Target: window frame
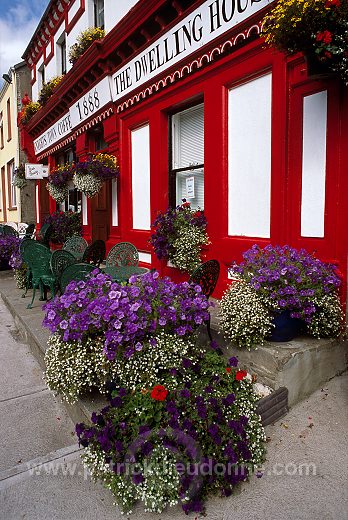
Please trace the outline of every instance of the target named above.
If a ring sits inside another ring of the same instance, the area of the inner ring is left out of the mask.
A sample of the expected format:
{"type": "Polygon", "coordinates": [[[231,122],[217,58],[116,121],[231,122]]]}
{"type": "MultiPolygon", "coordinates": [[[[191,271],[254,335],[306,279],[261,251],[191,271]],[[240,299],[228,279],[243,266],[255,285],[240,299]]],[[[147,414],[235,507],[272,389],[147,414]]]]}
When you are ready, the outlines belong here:
{"type": "MultiPolygon", "coordinates": [[[[169,115],[169,123],[168,127],[169,131],[168,162],[169,166],[168,171],[168,198],[170,207],[174,208],[178,205],[177,200],[177,174],[182,172],[186,172],[199,170],[203,170],[203,183],[204,181],[204,162],[190,166],[175,168],[173,168],[174,158],[174,140],[175,138],[173,128],[173,118],[179,114],[188,110],[202,105],[204,115],[204,101],[205,100],[201,99],[197,102],[189,105],[174,112],[169,115]]],[[[204,210],[204,207],[199,209],[204,210]]],[[[203,130],[204,133],[204,127],[203,130]]]]}
{"type": "Polygon", "coordinates": [[[105,9],[104,0],[94,0],[93,2],[94,16],[94,23],[95,27],[99,27],[103,30],[105,26],[105,22],[104,9],[105,9]],[[101,4],[102,6],[102,11],[100,8],[101,4]],[[102,23],[99,22],[103,21],[102,22],[102,23]]]}
{"type": "Polygon", "coordinates": [[[12,133],[11,116],[11,100],[9,97],[7,100],[7,142],[11,141],[12,137],[12,133]]]}
{"type": "Polygon", "coordinates": [[[8,208],[9,210],[13,210],[17,209],[17,195],[16,188],[13,184],[14,168],[14,161],[13,159],[7,163],[7,171],[8,193],[8,208]]]}
{"type": "Polygon", "coordinates": [[[0,149],[3,149],[4,147],[4,133],[3,124],[4,126],[3,112],[0,112],[0,149]]]}

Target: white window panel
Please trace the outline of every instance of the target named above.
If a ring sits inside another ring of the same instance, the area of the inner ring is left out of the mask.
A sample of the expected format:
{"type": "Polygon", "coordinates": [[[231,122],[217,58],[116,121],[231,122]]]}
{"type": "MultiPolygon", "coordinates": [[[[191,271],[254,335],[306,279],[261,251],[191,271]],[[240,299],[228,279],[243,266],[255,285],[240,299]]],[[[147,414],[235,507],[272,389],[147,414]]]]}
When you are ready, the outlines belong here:
{"type": "Polygon", "coordinates": [[[229,91],[228,106],[228,234],[234,236],[263,237],[270,238],[270,206],[271,184],[271,103],[272,75],[268,74],[233,88],[229,91]]]}
{"type": "Polygon", "coordinates": [[[113,179],[112,182],[112,226],[118,226],[118,208],[117,189],[117,179],[113,179]]]}
{"type": "Polygon", "coordinates": [[[323,91],[303,98],[303,145],[302,168],[302,190],[301,213],[301,236],[308,237],[324,237],[325,197],[326,161],[327,112],[327,91],[323,91]]]}
{"type": "Polygon", "coordinates": [[[204,105],[201,104],[174,115],[172,119],[173,143],[173,158],[172,169],[181,168],[193,165],[204,163],[204,105]]]}
{"type": "Polygon", "coordinates": [[[132,160],[132,185],[133,219],[133,229],[150,230],[151,223],[150,206],[150,149],[149,126],[148,124],[131,132],[132,160]]]}

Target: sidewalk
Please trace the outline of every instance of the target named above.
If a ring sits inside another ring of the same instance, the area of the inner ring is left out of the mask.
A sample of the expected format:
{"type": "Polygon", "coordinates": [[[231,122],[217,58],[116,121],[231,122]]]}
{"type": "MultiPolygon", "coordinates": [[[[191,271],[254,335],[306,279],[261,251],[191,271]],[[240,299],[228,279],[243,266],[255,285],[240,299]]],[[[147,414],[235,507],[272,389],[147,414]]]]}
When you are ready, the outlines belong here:
{"type": "MultiPolygon", "coordinates": [[[[40,367],[26,346],[19,341],[18,328],[26,327],[30,349],[36,349],[35,356],[42,360],[48,334],[41,326],[42,319],[41,302],[36,301],[33,310],[25,309],[29,299],[21,299],[21,291],[15,289],[11,273],[0,273],[0,290],[7,303],[11,302],[17,327],[2,302],[0,302],[0,338],[1,342],[0,361],[1,456],[0,461],[0,520],[119,520],[125,518],[113,504],[112,495],[98,484],[91,483],[79,460],[79,452],[73,432],[74,426],[61,403],[44,386],[40,367]]],[[[235,495],[226,499],[213,498],[207,502],[207,519],[212,520],[269,520],[347,520],[348,502],[346,468],[348,464],[347,446],[348,432],[347,398],[348,377],[346,373],[333,379],[303,402],[293,407],[285,418],[266,428],[268,438],[267,455],[262,478],[252,477],[250,484],[243,484],[235,495]]],[[[145,513],[140,505],[131,517],[137,520],[182,520],[186,517],[178,506],[158,515],[145,513]]]]}

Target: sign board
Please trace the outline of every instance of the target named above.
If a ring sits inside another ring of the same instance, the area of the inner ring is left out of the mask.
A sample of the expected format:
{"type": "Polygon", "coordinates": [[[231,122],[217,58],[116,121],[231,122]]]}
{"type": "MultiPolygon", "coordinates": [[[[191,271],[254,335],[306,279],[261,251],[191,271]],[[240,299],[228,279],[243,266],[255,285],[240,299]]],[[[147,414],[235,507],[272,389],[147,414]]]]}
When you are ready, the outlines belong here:
{"type": "Polygon", "coordinates": [[[108,76],[104,78],[88,92],[77,100],[69,109],[71,125],[71,128],[75,128],[86,120],[100,109],[112,101],[110,86],[110,77],[108,76]]]}
{"type": "Polygon", "coordinates": [[[57,142],[63,138],[69,135],[72,129],[70,118],[70,114],[67,113],[50,127],[42,134],[38,138],[34,140],[34,150],[36,155],[37,155],[57,142]]]}
{"type": "Polygon", "coordinates": [[[49,173],[49,166],[41,164],[36,164],[26,163],[25,166],[25,178],[28,179],[34,180],[43,179],[44,177],[48,177],[49,173]]]}
{"type": "Polygon", "coordinates": [[[118,100],[173,65],[256,13],[270,4],[274,0],[206,0],[205,2],[125,65],[115,72],[112,77],[112,96],[114,101],[118,100]]]}
{"type": "Polygon", "coordinates": [[[191,199],[195,198],[195,192],[194,177],[188,177],[190,178],[186,178],[186,198],[191,199]]]}

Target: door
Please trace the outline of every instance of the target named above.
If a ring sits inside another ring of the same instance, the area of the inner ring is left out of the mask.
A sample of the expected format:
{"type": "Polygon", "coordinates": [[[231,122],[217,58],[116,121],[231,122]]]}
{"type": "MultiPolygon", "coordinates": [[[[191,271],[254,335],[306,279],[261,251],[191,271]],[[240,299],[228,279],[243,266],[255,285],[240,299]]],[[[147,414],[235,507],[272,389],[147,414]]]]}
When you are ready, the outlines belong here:
{"type": "Polygon", "coordinates": [[[98,194],[91,199],[92,235],[92,240],[102,240],[107,241],[109,236],[110,221],[111,209],[111,181],[107,181],[102,183],[102,187],[98,194]]]}

